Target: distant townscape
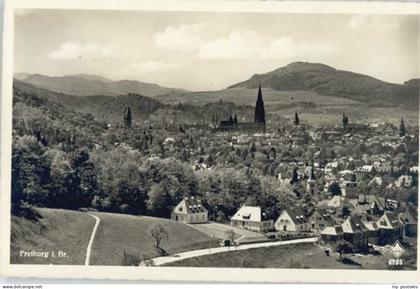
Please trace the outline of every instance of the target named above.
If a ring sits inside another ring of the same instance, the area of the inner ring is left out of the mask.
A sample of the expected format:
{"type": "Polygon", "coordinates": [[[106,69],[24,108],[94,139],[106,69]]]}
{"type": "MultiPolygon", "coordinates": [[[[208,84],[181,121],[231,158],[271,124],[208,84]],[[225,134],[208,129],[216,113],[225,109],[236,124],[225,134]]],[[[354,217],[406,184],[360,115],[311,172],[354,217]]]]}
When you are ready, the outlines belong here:
{"type": "Polygon", "coordinates": [[[361,269],[415,270],[417,261],[418,161],[419,142],[418,111],[418,81],[402,85],[387,84],[366,76],[336,70],[320,64],[295,63],[266,75],[255,75],[249,80],[218,92],[192,92],[130,82],[130,88],[107,79],[84,75],[51,78],[39,75],[16,75],[13,88],[12,218],[11,263],[161,266],[361,269]],[[21,251],[65,250],[69,258],[23,257],[21,251]],[[330,86],[307,82],[308,71],[322,74],[330,86]],[[144,96],[139,93],[143,86],[150,93],[144,96]],[[91,239],[93,244],[87,255],[86,249],[91,239]]]}

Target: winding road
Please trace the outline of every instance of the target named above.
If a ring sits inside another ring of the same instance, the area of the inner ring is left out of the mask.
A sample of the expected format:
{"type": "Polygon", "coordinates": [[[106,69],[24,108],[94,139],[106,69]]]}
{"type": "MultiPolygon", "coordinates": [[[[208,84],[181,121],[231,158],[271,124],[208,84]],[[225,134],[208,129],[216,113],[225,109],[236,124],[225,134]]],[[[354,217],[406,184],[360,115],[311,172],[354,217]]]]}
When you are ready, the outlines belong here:
{"type": "Polygon", "coordinates": [[[90,262],[91,250],[92,246],[97,230],[100,223],[100,219],[96,216],[90,213],[86,213],[95,219],[96,221],[96,222],[92,231],[91,235],[86,252],[85,262],[84,266],[89,266],[90,262]]]}
{"type": "Polygon", "coordinates": [[[240,245],[236,246],[222,247],[218,247],[206,249],[196,250],[184,252],[168,256],[158,257],[151,260],[155,266],[160,266],[168,263],[182,260],[190,258],[208,255],[220,253],[224,252],[228,252],[245,250],[257,248],[286,245],[293,244],[308,243],[312,243],[318,241],[317,236],[312,238],[308,238],[291,240],[283,241],[269,242],[249,244],[240,245]]]}

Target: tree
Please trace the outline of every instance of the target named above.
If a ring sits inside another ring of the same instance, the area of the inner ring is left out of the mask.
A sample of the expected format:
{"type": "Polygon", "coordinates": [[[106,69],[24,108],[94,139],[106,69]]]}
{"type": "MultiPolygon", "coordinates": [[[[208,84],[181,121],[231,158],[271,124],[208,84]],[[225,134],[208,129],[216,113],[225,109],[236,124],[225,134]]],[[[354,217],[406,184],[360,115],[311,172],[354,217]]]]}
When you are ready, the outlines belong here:
{"type": "Polygon", "coordinates": [[[255,153],[256,151],[256,144],[253,142],[252,142],[249,147],[249,153],[255,153]]]}
{"type": "Polygon", "coordinates": [[[329,186],[328,191],[332,193],[332,195],[341,195],[341,189],[338,183],[334,182],[329,186]]]}
{"type": "Polygon", "coordinates": [[[149,193],[149,198],[147,202],[147,207],[148,209],[153,215],[161,217],[168,217],[170,213],[170,209],[168,208],[172,205],[172,201],[170,196],[169,195],[160,184],[153,184],[149,193]]]}
{"type": "Polygon", "coordinates": [[[343,205],[341,209],[341,214],[343,218],[345,218],[349,216],[350,216],[351,211],[350,210],[348,206],[347,205],[343,205]]]}
{"type": "Polygon", "coordinates": [[[162,241],[167,240],[165,241],[169,240],[169,234],[166,230],[162,225],[158,224],[159,225],[154,225],[149,231],[149,235],[153,238],[155,242],[155,246],[157,249],[161,249],[160,246],[162,241]]]}
{"type": "Polygon", "coordinates": [[[338,253],[339,251],[339,256],[340,260],[342,260],[344,255],[345,254],[352,251],[352,249],[351,244],[350,244],[347,242],[341,242],[337,245],[336,250],[338,253]]]}

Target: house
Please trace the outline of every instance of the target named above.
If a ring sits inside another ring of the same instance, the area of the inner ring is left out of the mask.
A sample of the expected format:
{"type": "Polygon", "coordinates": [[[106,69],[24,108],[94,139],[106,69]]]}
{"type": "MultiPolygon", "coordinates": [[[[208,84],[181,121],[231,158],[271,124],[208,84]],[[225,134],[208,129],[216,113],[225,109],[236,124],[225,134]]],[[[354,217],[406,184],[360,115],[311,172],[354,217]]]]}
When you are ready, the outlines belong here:
{"type": "Polygon", "coordinates": [[[350,216],[343,222],[342,227],[344,235],[343,234],[343,239],[351,244],[354,252],[365,251],[368,247],[368,229],[357,215],[350,216]]]}
{"type": "Polygon", "coordinates": [[[296,209],[285,209],[280,215],[276,221],[274,226],[277,231],[290,232],[296,232],[307,231],[311,228],[308,220],[303,211],[296,209]]]}
{"type": "Polygon", "coordinates": [[[181,222],[187,224],[206,223],[208,220],[208,212],[206,208],[205,208],[201,199],[196,197],[186,197],[174,208],[171,217],[172,220],[181,222]]]}
{"type": "Polygon", "coordinates": [[[382,215],[385,209],[386,204],[385,203],[385,199],[382,197],[378,197],[374,195],[360,194],[359,193],[356,208],[356,212],[362,214],[367,214],[375,216],[376,215],[382,215]]]}
{"type": "Polygon", "coordinates": [[[396,215],[389,212],[385,212],[382,217],[378,219],[377,224],[379,232],[379,242],[382,244],[393,244],[396,240],[400,240],[403,238],[404,230],[404,225],[396,215]]]}
{"type": "Polygon", "coordinates": [[[406,187],[410,187],[412,184],[412,176],[408,175],[401,175],[394,183],[396,188],[406,187]]]}
{"type": "Polygon", "coordinates": [[[400,220],[404,225],[404,235],[409,237],[413,237],[417,236],[417,219],[414,214],[407,209],[405,212],[399,214],[398,216],[400,220]]]}
{"type": "Polygon", "coordinates": [[[324,243],[334,244],[342,242],[344,233],[343,232],[342,226],[327,226],[321,233],[321,241],[324,243]]]}
{"type": "Polygon", "coordinates": [[[342,195],[344,198],[353,199],[357,198],[357,182],[353,181],[343,181],[340,183],[340,187],[342,194],[342,195]]]}
{"type": "Polygon", "coordinates": [[[331,215],[325,210],[320,209],[316,209],[309,218],[310,230],[314,232],[318,232],[318,233],[322,231],[328,226],[334,225],[334,221],[331,215]]]}
{"type": "Polygon", "coordinates": [[[372,244],[378,244],[379,242],[379,238],[380,236],[378,227],[376,222],[370,221],[362,221],[365,226],[368,230],[367,234],[368,236],[368,242],[372,244]]]}
{"type": "Polygon", "coordinates": [[[266,218],[266,214],[262,211],[260,207],[252,206],[242,206],[235,214],[231,219],[231,226],[235,227],[242,228],[253,231],[259,231],[264,232],[269,231],[273,229],[273,220],[269,220],[266,218]]]}
{"type": "Polygon", "coordinates": [[[328,201],[327,206],[333,208],[337,209],[341,207],[344,200],[342,196],[338,195],[335,195],[328,201]]]}
{"type": "Polygon", "coordinates": [[[370,186],[381,186],[383,182],[382,178],[378,176],[374,177],[368,184],[370,186]]]}

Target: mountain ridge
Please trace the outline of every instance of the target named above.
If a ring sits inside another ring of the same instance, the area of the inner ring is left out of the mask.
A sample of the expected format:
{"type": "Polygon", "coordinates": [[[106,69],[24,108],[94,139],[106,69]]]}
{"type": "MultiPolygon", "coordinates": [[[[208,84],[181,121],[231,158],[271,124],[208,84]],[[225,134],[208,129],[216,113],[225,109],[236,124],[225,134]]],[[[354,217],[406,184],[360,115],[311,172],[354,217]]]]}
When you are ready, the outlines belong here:
{"type": "Polygon", "coordinates": [[[295,62],[288,65],[263,74],[255,74],[247,80],[229,86],[228,89],[239,88],[245,88],[252,89],[257,88],[260,83],[262,87],[270,88],[276,90],[306,90],[329,96],[343,97],[349,99],[360,101],[366,103],[379,105],[382,103],[395,104],[397,105],[402,104],[410,106],[414,105],[418,106],[419,91],[408,85],[389,83],[367,75],[343,70],[336,69],[330,66],[321,63],[295,62]]]}
{"type": "Polygon", "coordinates": [[[184,93],[188,91],[181,89],[164,87],[157,84],[143,82],[135,80],[119,80],[115,81],[101,76],[89,74],[77,74],[61,76],[50,76],[39,74],[16,73],[15,78],[21,81],[55,92],[78,96],[99,95],[103,95],[116,96],[130,93],[134,93],[152,97],[163,95],[174,92],[179,93],[184,93]]]}

